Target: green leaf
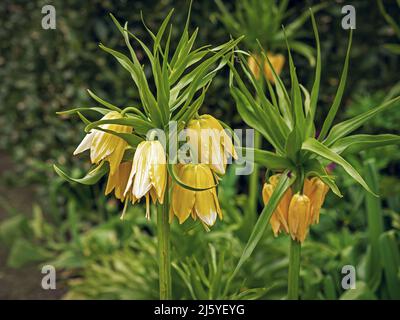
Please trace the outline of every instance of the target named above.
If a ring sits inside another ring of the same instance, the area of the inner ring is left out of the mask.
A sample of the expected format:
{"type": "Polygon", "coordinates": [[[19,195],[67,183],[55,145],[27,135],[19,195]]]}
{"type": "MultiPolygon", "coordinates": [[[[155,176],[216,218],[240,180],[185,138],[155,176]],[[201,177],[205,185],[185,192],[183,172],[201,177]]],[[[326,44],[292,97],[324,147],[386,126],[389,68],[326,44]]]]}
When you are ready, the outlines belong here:
{"type": "Polygon", "coordinates": [[[344,65],[339,85],[333,103],[323,124],[319,137],[320,142],[323,138],[324,139],[330,128],[336,115],[341,102],[344,91],[347,78],[349,63],[350,52],[351,48],[353,32],[351,28],[350,34],[347,51],[344,65]]]}
{"type": "Polygon", "coordinates": [[[73,178],[68,175],[65,171],[61,170],[58,166],[54,164],[53,167],[56,172],[59,176],[67,181],[74,183],[72,182],[74,182],[86,185],[92,185],[98,182],[102,176],[104,176],[108,171],[108,162],[104,161],[102,161],[98,166],[90,170],[84,177],[80,178],[73,178]]]}
{"type": "Polygon", "coordinates": [[[400,144],[400,135],[388,134],[373,135],[363,134],[353,135],[349,136],[339,139],[331,146],[331,150],[339,154],[344,153],[348,154],[357,153],[361,151],[366,149],[380,147],[388,145],[400,144]]]}
{"type": "Polygon", "coordinates": [[[110,110],[105,108],[91,107],[77,107],[79,108],[75,108],[68,110],[56,112],[56,114],[61,115],[68,115],[73,114],[78,112],[87,111],[94,111],[99,113],[103,115],[105,115],[110,112],[110,110]]]}
{"type": "Polygon", "coordinates": [[[106,129],[100,127],[96,127],[93,129],[98,130],[114,135],[122,139],[128,143],[131,147],[135,147],[141,142],[144,140],[143,138],[136,135],[132,133],[125,133],[117,132],[112,130],[106,129]]]}
{"type": "Polygon", "coordinates": [[[289,135],[286,141],[285,150],[287,157],[293,161],[291,162],[297,163],[297,162],[299,155],[299,151],[301,150],[302,142],[302,135],[299,128],[298,129],[297,124],[296,124],[294,128],[290,134],[289,135]]]}
{"type": "Polygon", "coordinates": [[[85,131],[88,132],[95,128],[100,130],[99,126],[106,124],[115,124],[120,125],[131,126],[134,130],[136,132],[140,134],[145,135],[147,134],[149,130],[151,130],[155,128],[150,122],[136,117],[124,117],[126,118],[110,119],[100,120],[89,123],[85,128],[85,131]]]}
{"type": "MultiPolygon", "coordinates": [[[[379,238],[383,231],[383,220],[381,204],[381,200],[370,194],[365,194],[365,208],[367,216],[368,229],[369,247],[367,258],[366,277],[368,285],[375,292],[381,283],[382,271],[379,243],[379,238]]],[[[379,189],[378,174],[374,159],[368,159],[364,164],[364,175],[367,182],[376,193],[379,189]]]]}
{"type": "Polygon", "coordinates": [[[324,166],[321,162],[316,159],[309,159],[304,165],[305,176],[308,177],[316,176],[322,180],[330,189],[334,193],[339,197],[342,198],[343,196],[340,191],[335,182],[333,176],[329,175],[324,166]]]}
{"type": "Polygon", "coordinates": [[[289,62],[291,81],[292,91],[291,95],[292,105],[292,112],[294,112],[295,126],[297,126],[302,135],[305,130],[305,115],[304,115],[301,91],[297,76],[296,71],[292,57],[290,47],[286,37],[286,42],[288,53],[289,58],[289,62]]]}
{"type": "Polygon", "coordinates": [[[91,90],[87,89],[87,91],[91,97],[99,103],[111,110],[119,112],[121,112],[121,109],[106,101],[102,99],[92,92],[91,90]]]}
{"type": "Polygon", "coordinates": [[[363,113],[350,119],[344,121],[332,127],[332,128],[328,136],[324,142],[325,145],[330,146],[339,139],[347,135],[357,129],[361,126],[367,121],[379,113],[386,110],[391,107],[397,104],[394,104],[400,100],[400,96],[393,99],[386,101],[377,107],[363,113]]]}
{"type": "Polygon", "coordinates": [[[306,136],[310,137],[311,128],[314,122],[315,114],[318,101],[321,73],[321,51],[318,30],[313,13],[310,8],[311,13],[311,17],[314,35],[316,41],[317,51],[317,60],[315,72],[315,77],[313,86],[311,91],[310,106],[310,117],[306,119],[308,120],[307,125],[307,134],[306,136]]]}
{"type": "Polygon", "coordinates": [[[395,54],[398,55],[400,55],[400,45],[398,44],[384,44],[383,47],[395,54]]]}
{"type": "Polygon", "coordinates": [[[272,195],[267,204],[264,208],[261,213],[246,245],[239,261],[231,277],[232,278],[234,277],[244,263],[248,260],[256,246],[262,237],[268,225],[270,219],[280,200],[288,188],[292,185],[296,178],[295,174],[292,172],[289,178],[289,170],[286,170],[282,175],[272,195]]]}
{"type": "Polygon", "coordinates": [[[370,289],[366,283],[361,281],[357,281],[355,285],[356,285],[356,289],[351,289],[346,291],[341,295],[340,300],[376,300],[376,297],[372,290],[370,289]]]}
{"type": "Polygon", "coordinates": [[[7,266],[14,268],[19,268],[27,264],[35,262],[36,263],[40,262],[45,261],[53,257],[53,253],[52,253],[45,249],[40,245],[36,245],[29,241],[22,238],[17,240],[12,246],[9,256],[7,260],[7,266]]]}
{"type": "Polygon", "coordinates": [[[369,187],[359,173],[343,158],[320,142],[313,138],[309,138],[302,144],[302,149],[310,151],[324,158],[336,163],[342,167],[351,177],[361,185],[369,192],[376,195],[369,187]]]}
{"type": "Polygon", "coordinates": [[[193,191],[203,191],[211,189],[216,187],[218,185],[216,184],[203,188],[197,188],[189,185],[185,183],[180,179],[175,170],[176,166],[174,163],[168,163],[167,166],[168,171],[171,176],[172,180],[180,186],[186,189],[193,191]]]}
{"type": "Polygon", "coordinates": [[[242,148],[238,147],[237,149],[239,153],[245,153],[246,155],[249,153],[254,153],[254,162],[259,164],[269,169],[274,170],[283,170],[293,167],[292,163],[286,158],[278,155],[272,152],[254,148],[242,148]]]}
{"type": "Polygon", "coordinates": [[[392,230],[381,234],[379,241],[380,245],[380,251],[382,258],[381,262],[384,269],[385,279],[386,285],[391,299],[400,300],[400,280],[399,276],[400,256],[399,248],[398,243],[396,239],[395,232],[392,230]]]}

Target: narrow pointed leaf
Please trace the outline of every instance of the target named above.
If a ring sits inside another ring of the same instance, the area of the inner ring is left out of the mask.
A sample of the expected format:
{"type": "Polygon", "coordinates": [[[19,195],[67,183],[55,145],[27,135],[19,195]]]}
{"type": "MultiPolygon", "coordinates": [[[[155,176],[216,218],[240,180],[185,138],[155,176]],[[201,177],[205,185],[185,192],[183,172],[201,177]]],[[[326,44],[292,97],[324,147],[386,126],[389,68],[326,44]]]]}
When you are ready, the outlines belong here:
{"type": "Polygon", "coordinates": [[[54,163],[53,167],[57,174],[64,179],[70,182],[74,182],[86,185],[92,185],[98,182],[102,176],[104,176],[108,171],[108,162],[104,161],[103,161],[96,167],[88,172],[84,177],[80,178],[73,178],[71,177],[56,165],[54,163]]]}
{"type": "Polygon", "coordinates": [[[352,37],[353,33],[351,28],[350,34],[347,51],[344,65],[340,81],[337,92],[334,99],[333,103],[323,124],[319,137],[320,142],[323,138],[324,139],[330,128],[336,115],[342,99],[344,91],[347,78],[349,63],[350,52],[352,41],[352,37]]]}
{"type": "Polygon", "coordinates": [[[344,121],[332,127],[330,132],[324,143],[325,145],[330,146],[339,139],[345,136],[354,131],[364,124],[367,121],[372,118],[379,113],[399,104],[395,104],[400,101],[400,96],[383,103],[379,106],[372,109],[352,118],[344,121]]]}
{"type": "Polygon", "coordinates": [[[261,213],[246,245],[239,261],[231,277],[232,278],[234,277],[241,267],[248,259],[251,255],[256,246],[262,237],[269,223],[272,214],[278,205],[280,200],[288,188],[292,185],[296,178],[295,174],[291,172],[291,177],[289,177],[289,170],[286,170],[282,175],[267,204],[264,208],[261,213]]]}
{"type": "Polygon", "coordinates": [[[342,167],[348,174],[368,191],[372,194],[376,195],[370,188],[358,172],[353,168],[354,167],[339,155],[314,138],[308,138],[303,144],[301,149],[306,150],[313,152],[321,157],[336,163],[342,167]]]}

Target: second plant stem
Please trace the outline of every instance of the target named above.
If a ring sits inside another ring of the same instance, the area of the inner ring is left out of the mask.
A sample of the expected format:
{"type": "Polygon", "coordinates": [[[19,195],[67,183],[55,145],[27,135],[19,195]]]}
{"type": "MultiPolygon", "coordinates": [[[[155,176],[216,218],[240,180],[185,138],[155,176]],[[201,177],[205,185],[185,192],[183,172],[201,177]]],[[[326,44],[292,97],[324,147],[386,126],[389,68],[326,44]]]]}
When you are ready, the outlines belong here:
{"type": "Polygon", "coordinates": [[[300,265],[301,247],[301,243],[296,240],[291,239],[290,246],[289,260],[288,283],[288,300],[297,300],[299,296],[299,279],[300,265]]]}
{"type": "MultiPolygon", "coordinates": [[[[301,243],[296,240],[292,239],[290,241],[289,261],[288,280],[288,291],[287,298],[290,300],[297,300],[299,297],[299,275],[300,271],[301,249],[301,243]]],[[[304,174],[302,170],[300,170],[299,178],[295,182],[293,186],[294,193],[302,193],[304,182],[304,174]]]]}

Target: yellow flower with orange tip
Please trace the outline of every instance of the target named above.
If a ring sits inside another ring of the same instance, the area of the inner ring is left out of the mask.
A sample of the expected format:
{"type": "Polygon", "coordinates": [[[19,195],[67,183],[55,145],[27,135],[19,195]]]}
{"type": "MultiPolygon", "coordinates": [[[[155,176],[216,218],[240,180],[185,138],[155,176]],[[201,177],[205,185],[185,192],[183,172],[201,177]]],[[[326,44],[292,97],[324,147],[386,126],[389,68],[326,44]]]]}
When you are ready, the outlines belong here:
{"type": "Polygon", "coordinates": [[[214,172],[221,174],[225,174],[226,165],[228,161],[228,157],[231,156],[235,159],[237,159],[237,154],[233,144],[232,139],[225,131],[219,121],[210,115],[204,114],[197,118],[192,119],[188,124],[186,128],[187,135],[189,138],[188,144],[192,146],[197,153],[197,163],[208,164],[214,172]]]}
{"type": "Polygon", "coordinates": [[[297,193],[292,198],[290,202],[288,213],[288,222],[290,234],[293,240],[296,240],[303,243],[307,235],[311,218],[311,201],[306,195],[297,193]]]}
{"type": "MultiPolygon", "coordinates": [[[[281,54],[277,54],[267,53],[267,57],[275,71],[275,73],[279,76],[283,68],[285,61],[285,57],[281,54]]],[[[255,79],[259,79],[260,75],[260,65],[262,65],[260,56],[258,55],[254,54],[248,57],[248,64],[249,68],[254,75],[255,79]]],[[[263,68],[264,74],[268,80],[272,83],[274,83],[274,78],[273,73],[268,63],[267,59],[264,60],[263,68]]]]}
{"type": "Polygon", "coordinates": [[[129,196],[132,203],[139,201],[142,197],[146,197],[146,218],[150,219],[150,196],[154,204],[155,202],[163,203],[167,179],[166,155],[162,145],[159,141],[142,141],[137,147],[133,160],[131,170],[125,190],[124,196],[129,196]]]}
{"type": "Polygon", "coordinates": [[[309,197],[311,201],[311,219],[310,223],[315,224],[319,223],[320,210],[323,204],[325,197],[329,190],[329,187],[324,183],[317,177],[314,177],[310,179],[305,179],[303,191],[305,195],[309,197]]]}
{"type": "MultiPolygon", "coordinates": [[[[124,194],[127,185],[131,170],[132,166],[132,161],[121,162],[117,169],[112,175],[110,172],[108,179],[105,192],[106,196],[114,190],[115,197],[123,202],[126,198],[124,194]]],[[[129,193],[127,200],[131,198],[129,193]]]]}
{"type": "Polygon", "coordinates": [[[173,214],[178,217],[179,223],[183,223],[191,215],[195,221],[198,217],[201,222],[207,226],[213,226],[218,215],[221,220],[222,218],[222,212],[220,208],[215,186],[214,176],[209,166],[202,164],[190,164],[179,165],[177,168],[177,173],[181,181],[186,185],[196,189],[205,189],[207,190],[196,191],[185,188],[177,184],[174,185],[172,192],[171,215],[171,220],[173,214]]]}
{"type": "MultiPolygon", "coordinates": [[[[288,223],[288,209],[290,201],[292,197],[292,193],[291,189],[288,189],[283,196],[280,201],[276,209],[273,213],[270,221],[273,232],[276,237],[280,231],[284,230],[287,234],[289,232],[288,223]]],[[[264,184],[262,195],[265,206],[267,204],[279,179],[280,174],[276,174],[269,178],[269,184],[264,184]]]]}
{"type": "MultiPolygon", "coordinates": [[[[100,161],[105,160],[109,162],[110,166],[110,174],[113,175],[117,169],[123,157],[124,152],[127,146],[127,142],[118,136],[99,130],[94,129],[89,133],[88,133],[73,153],[75,155],[84,151],[90,149],[90,156],[92,164],[98,164],[100,161]]],[[[115,124],[104,124],[99,126],[103,129],[111,130],[120,133],[131,133],[133,127],[115,124]]],[[[101,120],[119,119],[123,117],[118,111],[109,111],[101,120]]]]}

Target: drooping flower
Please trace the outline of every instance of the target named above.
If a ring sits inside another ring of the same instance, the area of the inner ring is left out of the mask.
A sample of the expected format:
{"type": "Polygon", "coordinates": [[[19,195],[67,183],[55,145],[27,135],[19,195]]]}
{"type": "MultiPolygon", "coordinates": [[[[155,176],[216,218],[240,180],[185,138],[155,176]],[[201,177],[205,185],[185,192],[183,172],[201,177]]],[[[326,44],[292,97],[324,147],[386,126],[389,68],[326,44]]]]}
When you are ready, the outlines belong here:
{"type": "Polygon", "coordinates": [[[213,226],[218,215],[221,220],[222,218],[222,212],[220,208],[215,185],[214,176],[209,166],[202,164],[193,164],[189,163],[177,167],[177,173],[181,181],[186,185],[196,189],[205,189],[207,190],[196,191],[185,188],[177,184],[174,185],[172,192],[172,198],[171,213],[178,217],[179,223],[183,223],[191,215],[194,220],[198,219],[207,226],[213,226]]]}
{"type": "MultiPolygon", "coordinates": [[[[302,242],[304,241],[310,225],[319,223],[319,218],[320,210],[323,204],[326,195],[330,188],[317,177],[314,177],[310,179],[305,179],[303,187],[303,195],[298,194],[294,196],[291,187],[287,190],[281,199],[276,209],[271,216],[270,222],[274,235],[277,236],[279,232],[284,231],[291,234],[292,238],[302,242]],[[309,204],[310,208],[304,211],[302,209],[309,204]],[[297,209],[299,212],[295,212],[297,209]]],[[[264,184],[262,194],[265,206],[267,204],[280,178],[280,174],[275,174],[269,178],[269,183],[264,184]]]]}
{"type": "MultiPolygon", "coordinates": [[[[277,54],[267,53],[267,56],[277,75],[279,76],[281,72],[285,62],[285,57],[281,54],[277,54]]],[[[262,66],[261,59],[260,55],[254,54],[248,57],[248,65],[250,70],[253,74],[256,79],[259,79],[260,75],[260,66],[262,66]]],[[[263,64],[263,68],[264,74],[268,80],[272,83],[274,83],[274,78],[273,73],[268,62],[266,58],[263,64]]]]}
{"type": "MultiPolygon", "coordinates": [[[[105,160],[109,162],[110,166],[110,174],[113,175],[117,169],[122,159],[125,150],[127,146],[127,142],[118,136],[99,130],[94,129],[89,133],[87,134],[76,149],[73,154],[76,155],[86,150],[90,149],[90,156],[92,164],[98,164],[100,161],[105,160]]],[[[123,125],[113,124],[103,124],[99,126],[103,129],[111,130],[120,133],[132,133],[132,127],[123,125]]],[[[123,117],[118,111],[109,111],[101,120],[119,119],[123,117]]]]}
{"type": "Polygon", "coordinates": [[[303,190],[304,194],[308,196],[311,202],[311,219],[310,223],[315,224],[319,223],[320,210],[323,204],[325,197],[329,190],[329,187],[324,183],[317,177],[313,177],[313,178],[305,180],[303,190]]]}
{"type": "Polygon", "coordinates": [[[237,159],[237,154],[232,142],[232,138],[228,135],[217,119],[205,113],[196,119],[192,119],[188,124],[186,128],[187,135],[189,138],[188,144],[191,145],[196,153],[197,159],[197,163],[207,164],[211,167],[213,171],[219,174],[225,174],[226,166],[228,162],[228,157],[231,156],[235,159],[237,159]]]}
{"type": "Polygon", "coordinates": [[[166,155],[162,145],[159,141],[142,141],[137,147],[134,157],[131,171],[129,176],[127,185],[125,189],[124,196],[130,196],[132,203],[139,201],[142,197],[146,197],[146,218],[150,219],[150,196],[154,204],[155,202],[163,203],[167,179],[166,155]]]}
{"type": "MultiPolygon", "coordinates": [[[[108,179],[105,192],[105,196],[109,194],[114,190],[114,194],[116,198],[124,202],[126,198],[124,192],[128,183],[128,178],[129,180],[130,173],[132,166],[132,161],[127,161],[125,162],[121,162],[116,171],[112,175],[110,172],[108,179]]],[[[131,200],[130,194],[127,195],[127,200],[131,200]]]]}
{"type": "MultiPolygon", "coordinates": [[[[266,55],[270,61],[271,65],[272,65],[275,72],[278,76],[280,75],[284,65],[285,61],[285,57],[281,54],[277,54],[275,55],[270,53],[266,55]]],[[[273,73],[267,60],[264,63],[264,73],[268,80],[272,83],[274,83],[274,78],[273,73]]]]}
{"type": "Polygon", "coordinates": [[[290,202],[288,213],[288,222],[290,234],[293,240],[296,240],[303,243],[307,235],[311,218],[311,201],[306,195],[297,193],[292,198],[290,202]]]}
{"type": "MultiPolygon", "coordinates": [[[[288,221],[288,210],[290,201],[292,197],[292,192],[290,187],[285,193],[281,199],[276,209],[273,213],[270,221],[273,232],[276,237],[280,231],[284,231],[289,234],[288,221]]],[[[269,184],[264,184],[263,190],[262,194],[265,206],[267,204],[272,194],[272,193],[276,186],[280,176],[280,174],[276,174],[269,178],[269,184]]]]}

